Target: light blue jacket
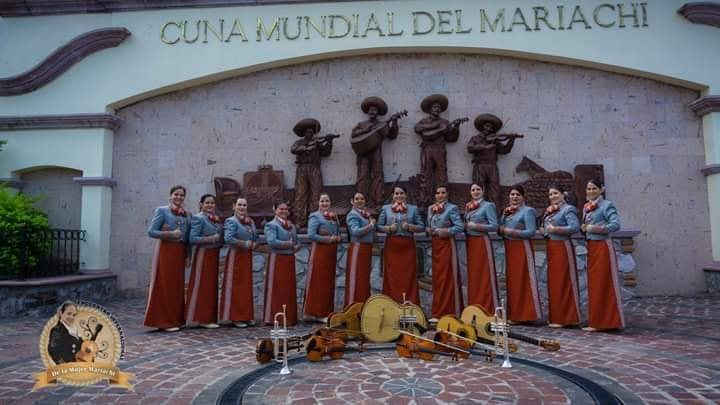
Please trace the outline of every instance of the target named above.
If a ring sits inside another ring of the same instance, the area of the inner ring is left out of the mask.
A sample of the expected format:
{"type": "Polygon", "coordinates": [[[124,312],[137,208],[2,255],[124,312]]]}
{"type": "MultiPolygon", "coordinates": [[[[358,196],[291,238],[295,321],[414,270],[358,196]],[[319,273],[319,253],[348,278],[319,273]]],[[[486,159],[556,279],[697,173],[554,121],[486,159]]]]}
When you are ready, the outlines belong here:
{"type": "Polygon", "coordinates": [[[318,210],[310,214],[308,222],[308,229],[307,231],[308,237],[311,241],[316,242],[329,243],[330,237],[333,236],[340,235],[340,230],[337,218],[333,219],[327,219],[320,210],[318,210]],[[325,231],[326,235],[320,233],[321,229],[325,231]]]}
{"type": "Polygon", "coordinates": [[[457,205],[447,202],[446,201],[444,209],[441,213],[435,214],[432,213],[432,204],[428,209],[427,223],[431,230],[435,230],[439,228],[447,228],[448,231],[454,235],[463,232],[464,228],[464,225],[461,219],[457,205]]]}
{"type": "Polygon", "coordinates": [[[370,224],[370,218],[365,218],[358,210],[353,208],[348,213],[346,216],[346,220],[348,231],[350,235],[350,241],[353,243],[373,243],[374,237],[374,228],[367,225],[370,224]]]}
{"type": "Polygon", "coordinates": [[[512,240],[531,239],[535,234],[537,229],[535,220],[536,220],[535,212],[534,208],[527,206],[523,204],[513,215],[505,216],[502,217],[502,223],[505,227],[505,231],[503,234],[504,239],[512,240]]]}
{"type": "Polygon", "coordinates": [[[585,234],[587,240],[603,240],[609,238],[609,233],[618,231],[621,227],[620,217],[613,202],[600,198],[597,200],[598,206],[595,210],[589,212],[583,211],[583,223],[589,226],[585,234]]]}
{"type": "Polygon", "coordinates": [[[569,240],[571,235],[581,230],[576,208],[570,204],[564,203],[556,212],[548,216],[544,217],[543,221],[544,235],[545,236],[552,240],[569,240]],[[554,231],[551,233],[547,231],[548,225],[553,225],[554,231]]]}
{"type": "Polygon", "coordinates": [[[298,243],[295,226],[293,224],[290,229],[285,229],[278,220],[276,217],[273,220],[267,223],[264,228],[264,231],[267,243],[273,253],[281,255],[294,255],[294,246],[298,243]],[[283,243],[288,241],[293,241],[293,247],[288,248],[282,247],[283,243]]]}
{"type": "Polygon", "coordinates": [[[225,243],[233,247],[237,247],[243,250],[248,250],[253,242],[257,242],[258,238],[256,227],[254,221],[249,225],[241,224],[239,219],[234,215],[228,218],[227,218],[224,224],[224,235],[225,243]]]}
{"type": "Polygon", "coordinates": [[[494,203],[482,199],[478,208],[471,211],[466,211],[465,216],[465,222],[472,222],[482,228],[478,230],[470,229],[466,229],[466,234],[472,236],[480,236],[485,235],[488,233],[497,231],[498,226],[498,222],[496,208],[494,203]]]}
{"type": "Polygon", "coordinates": [[[383,232],[380,227],[393,225],[393,223],[397,224],[397,231],[390,236],[396,236],[413,237],[415,233],[403,230],[401,226],[404,222],[424,228],[425,226],[421,215],[416,205],[407,204],[407,210],[402,213],[397,213],[392,211],[392,203],[382,206],[376,226],[378,231],[383,232]]]}
{"type": "Polygon", "coordinates": [[[222,238],[223,234],[221,224],[216,224],[211,221],[206,214],[201,212],[193,215],[191,218],[190,240],[190,244],[197,245],[203,245],[203,247],[211,247],[209,248],[221,247],[223,244],[222,238]],[[219,234],[220,238],[217,242],[211,243],[204,243],[202,238],[214,235],[219,234]]]}
{"type": "Polygon", "coordinates": [[[172,213],[170,206],[161,206],[156,208],[148,228],[148,235],[152,238],[161,239],[163,231],[172,231],[179,228],[182,232],[182,236],[177,242],[187,243],[189,235],[190,224],[189,216],[178,216],[172,213]]]}

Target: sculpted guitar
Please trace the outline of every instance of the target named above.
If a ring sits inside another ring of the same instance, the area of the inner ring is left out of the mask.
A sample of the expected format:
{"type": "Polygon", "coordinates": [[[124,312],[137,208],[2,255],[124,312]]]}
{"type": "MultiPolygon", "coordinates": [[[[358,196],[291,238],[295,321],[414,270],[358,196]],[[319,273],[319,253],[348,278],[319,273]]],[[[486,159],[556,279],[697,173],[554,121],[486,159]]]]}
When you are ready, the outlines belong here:
{"type": "Polygon", "coordinates": [[[417,335],[419,335],[428,328],[428,323],[425,315],[422,309],[417,305],[407,302],[404,304],[399,304],[389,297],[381,294],[377,294],[370,297],[365,303],[362,310],[361,321],[361,330],[368,340],[372,342],[388,342],[396,340],[401,335],[401,330],[405,330],[417,335]]]}
{"type": "Polygon", "coordinates": [[[469,121],[469,117],[462,117],[454,120],[447,126],[434,129],[423,132],[423,138],[429,140],[433,140],[437,139],[441,136],[444,136],[447,142],[453,142],[457,141],[459,134],[455,135],[451,135],[448,130],[456,127],[465,122],[469,121]]]}
{"type": "MultiPolygon", "coordinates": [[[[494,320],[493,316],[485,312],[484,309],[476,305],[470,305],[463,310],[461,316],[461,320],[467,324],[474,326],[477,332],[478,336],[494,341],[494,333],[491,328],[491,325],[494,320]]],[[[549,339],[539,339],[520,334],[510,331],[508,337],[542,347],[549,351],[556,351],[560,349],[560,345],[557,341],[549,339]]]]}
{"type": "Polygon", "coordinates": [[[369,132],[359,136],[353,137],[351,140],[351,146],[354,152],[359,155],[363,155],[368,153],[378,147],[382,143],[384,136],[384,132],[390,122],[395,121],[409,114],[407,110],[403,110],[392,115],[389,120],[381,123],[376,128],[369,132]]]}

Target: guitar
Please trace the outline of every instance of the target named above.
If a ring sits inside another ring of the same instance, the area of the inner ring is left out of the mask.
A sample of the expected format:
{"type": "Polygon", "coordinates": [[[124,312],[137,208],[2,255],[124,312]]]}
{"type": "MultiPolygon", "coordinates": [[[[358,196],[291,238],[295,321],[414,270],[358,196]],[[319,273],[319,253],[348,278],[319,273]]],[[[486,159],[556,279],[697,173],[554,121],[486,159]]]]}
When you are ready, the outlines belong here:
{"type": "MultiPolygon", "coordinates": [[[[495,336],[490,326],[494,321],[494,316],[486,313],[484,309],[476,305],[470,305],[462,311],[461,318],[462,321],[475,327],[478,337],[483,337],[494,342],[495,336]]],[[[560,349],[560,345],[557,341],[549,339],[538,339],[520,334],[510,331],[508,335],[511,338],[542,347],[549,351],[556,351],[560,349]]]]}
{"type": "Polygon", "coordinates": [[[469,117],[464,117],[453,120],[448,126],[434,129],[426,131],[422,134],[423,138],[432,141],[444,135],[446,142],[453,142],[457,141],[459,134],[457,136],[451,135],[448,132],[449,129],[454,128],[465,122],[469,121],[469,117]]]}
{"type": "Polygon", "coordinates": [[[361,331],[361,316],[364,304],[362,303],[354,303],[347,306],[340,312],[333,312],[328,316],[327,325],[328,327],[333,328],[344,329],[350,334],[361,331]]]}
{"type": "Polygon", "coordinates": [[[408,115],[408,110],[403,110],[392,115],[388,121],[382,122],[374,129],[362,135],[351,138],[351,146],[354,152],[359,155],[363,155],[368,153],[378,147],[382,142],[384,138],[384,131],[390,123],[408,115]]]}
{"type": "Polygon", "coordinates": [[[94,362],[96,355],[98,351],[98,347],[95,341],[98,335],[103,328],[103,324],[97,324],[93,333],[92,331],[91,338],[83,341],[80,350],[76,354],[76,360],[80,362],[94,362]]]}
{"type": "Polygon", "coordinates": [[[418,306],[406,301],[403,305],[399,304],[389,297],[381,294],[377,294],[370,297],[365,303],[362,310],[361,319],[361,330],[368,340],[372,342],[388,342],[396,340],[400,335],[402,330],[406,330],[414,334],[419,335],[428,328],[428,323],[425,315],[422,309],[418,306]]]}
{"type": "MultiPolygon", "coordinates": [[[[482,343],[486,345],[495,346],[496,343],[494,333],[489,336],[479,336],[475,326],[458,319],[453,315],[445,315],[439,319],[436,329],[439,331],[448,331],[474,342],[482,343]]],[[[516,352],[518,348],[516,344],[509,342],[509,352],[516,352]]]]}

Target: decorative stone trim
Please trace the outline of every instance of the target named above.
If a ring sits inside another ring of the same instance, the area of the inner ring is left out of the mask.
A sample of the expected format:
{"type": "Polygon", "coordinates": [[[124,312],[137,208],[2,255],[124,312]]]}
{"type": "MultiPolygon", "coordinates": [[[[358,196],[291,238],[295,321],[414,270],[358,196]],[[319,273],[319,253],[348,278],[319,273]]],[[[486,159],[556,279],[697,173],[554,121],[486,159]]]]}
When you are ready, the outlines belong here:
{"type": "Polygon", "coordinates": [[[714,261],[709,264],[704,266],[703,270],[705,271],[712,272],[720,272],[720,261],[714,261]]]}
{"type": "Polygon", "coordinates": [[[693,2],[684,4],[676,12],[681,15],[692,23],[710,25],[720,28],[720,3],[710,2],[693,2]]]}
{"type": "Polygon", "coordinates": [[[716,174],[720,174],[720,164],[709,164],[711,165],[706,165],[701,168],[701,170],[702,174],[706,177],[716,174]]]}
{"type": "Polygon", "coordinates": [[[27,182],[16,178],[0,178],[0,184],[3,184],[11,188],[14,188],[20,190],[27,184],[27,182]]]}
{"type": "Polygon", "coordinates": [[[42,278],[22,280],[4,280],[0,281],[0,287],[31,287],[48,286],[64,284],[109,278],[115,278],[118,276],[107,269],[102,270],[104,271],[83,272],[76,274],[63,276],[42,278]]]}
{"type": "Polygon", "coordinates": [[[720,112],[720,95],[710,95],[698,99],[688,104],[688,108],[700,117],[712,112],[720,112]]]}
{"type": "Polygon", "coordinates": [[[117,183],[113,178],[107,177],[74,177],[73,181],[83,186],[101,186],[114,187],[117,183]]]}
{"type": "Polygon", "coordinates": [[[100,114],[82,114],[60,115],[30,116],[14,116],[0,117],[0,131],[40,129],[65,129],[88,128],[104,128],[115,131],[122,125],[123,121],[117,116],[113,114],[102,113],[100,114]]]}
{"type": "Polygon", "coordinates": [[[0,17],[21,17],[45,15],[103,13],[150,10],[155,9],[196,8],[239,6],[251,6],[277,4],[295,4],[329,2],[346,2],[354,0],[194,0],[190,1],[186,0],[115,0],[111,1],[93,0],[4,0],[0,6],[0,17]]]}
{"type": "MultiPolygon", "coordinates": [[[[0,78],[0,96],[9,96],[29,93],[47,84],[61,75],[75,64],[79,62],[87,56],[104,49],[118,46],[130,35],[130,31],[123,27],[112,27],[94,30],[77,36],[64,45],[57,49],[33,68],[17,75],[4,78],[0,78]]],[[[62,4],[64,2],[56,2],[62,4]]]]}

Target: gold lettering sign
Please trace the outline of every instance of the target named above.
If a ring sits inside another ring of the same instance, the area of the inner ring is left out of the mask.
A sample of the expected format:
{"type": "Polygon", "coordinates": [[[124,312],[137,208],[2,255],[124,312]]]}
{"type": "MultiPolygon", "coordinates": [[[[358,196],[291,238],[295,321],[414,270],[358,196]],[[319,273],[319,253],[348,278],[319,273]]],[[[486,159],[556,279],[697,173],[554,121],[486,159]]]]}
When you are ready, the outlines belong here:
{"type": "Polygon", "coordinates": [[[402,15],[394,11],[382,12],[359,12],[347,15],[343,14],[280,16],[275,17],[229,16],[213,19],[179,20],[165,21],[160,27],[160,41],[167,45],[227,43],[238,43],[249,42],[244,26],[255,26],[255,42],[275,42],[303,40],[324,40],[376,38],[428,35],[495,35],[549,30],[554,31],[601,29],[641,29],[648,27],[648,2],[603,3],[598,5],[587,5],[578,0],[578,4],[568,4],[544,6],[526,6],[512,7],[506,3],[501,8],[483,8],[480,2],[477,9],[431,10],[416,10],[402,15]]]}

